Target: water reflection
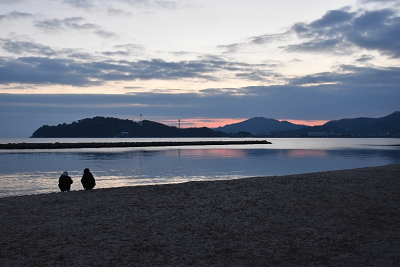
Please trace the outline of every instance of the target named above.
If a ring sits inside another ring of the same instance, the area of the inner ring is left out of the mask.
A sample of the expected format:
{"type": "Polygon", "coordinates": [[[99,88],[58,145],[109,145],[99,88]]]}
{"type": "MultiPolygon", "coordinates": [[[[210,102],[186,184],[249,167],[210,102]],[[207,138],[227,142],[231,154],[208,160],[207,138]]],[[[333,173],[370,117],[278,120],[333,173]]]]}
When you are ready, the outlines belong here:
{"type": "Polygon", "coordinates": [[[58,192],[58,178],[63,171],[68,171],[74,182],[70,190],[83,190],[80,181],[84,168],[90,168],[97,181],[97,188],[141,185],[163,183],[176,183],[197,180],[232,179],[254,176],[260,176],[281,175],[342,169],[400,163],[400,148],[386,149],[358,147],[357,148],[323,149],[253,149],[211,148],[157,149],[139,150],[135,149],[69,150],[12,153],[0,153],[0,181],[2,185],[0,197],[14,195],[58,192]]]}
{"type": "Polygon", "coordinates": [[[287,154],[288,157],[327,157],[328,155],[328,151],[324,150],[301,150],[297,149],[295,150],[289,150],[287,154]]]}

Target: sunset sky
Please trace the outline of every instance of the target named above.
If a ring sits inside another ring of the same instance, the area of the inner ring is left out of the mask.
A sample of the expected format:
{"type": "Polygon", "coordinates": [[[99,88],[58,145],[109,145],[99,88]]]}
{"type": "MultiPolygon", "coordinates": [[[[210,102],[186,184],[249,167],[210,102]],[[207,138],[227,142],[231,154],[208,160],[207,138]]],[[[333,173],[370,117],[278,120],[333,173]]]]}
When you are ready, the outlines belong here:
{"type": "Polygon", "coordinates": [[[176,126],[180,118],[182,127],[204,126],[216,127],[258,116],[313,125],[335,119],[361,117],[382,117],[400,109],[400,0],[169,0],[0,0],[0,137],[29,137],[39,126],[66,123],[97,116],[137,120],[141,118],[176,126]]]}

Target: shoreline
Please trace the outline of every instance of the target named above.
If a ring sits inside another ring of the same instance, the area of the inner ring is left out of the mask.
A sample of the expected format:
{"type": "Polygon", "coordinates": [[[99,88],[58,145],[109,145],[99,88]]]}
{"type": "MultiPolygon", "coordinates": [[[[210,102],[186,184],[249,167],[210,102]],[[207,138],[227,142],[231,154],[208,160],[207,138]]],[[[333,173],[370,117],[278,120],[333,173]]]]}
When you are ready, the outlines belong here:
{"type": "Polygon", "coordinates": [[[385,166],[282,176],[256,177],[228,180],[193,182],[174,184],[97,189],[88,191],[76,191],[0,198],[1,225],[0,260],[3,266],[223,266],[397,266],[400,262],[400,208],[400,164],[385,166]]]}

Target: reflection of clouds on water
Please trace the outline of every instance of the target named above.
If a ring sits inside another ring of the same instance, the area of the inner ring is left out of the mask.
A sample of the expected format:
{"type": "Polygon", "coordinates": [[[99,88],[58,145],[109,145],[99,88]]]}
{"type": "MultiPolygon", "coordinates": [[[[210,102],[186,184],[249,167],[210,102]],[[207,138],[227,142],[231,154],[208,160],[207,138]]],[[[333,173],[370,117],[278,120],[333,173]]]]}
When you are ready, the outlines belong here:
{"type": "MultiPolygon", "coordinates": [[[[68,171],[74,182],[70,190],[83,190],[80,181],[84,168],[90,168],[97,181],[97,188],[173,183],[204,180],[231,179],[254,176],[264,176],[294,174],[382,165],[400,162],[400,147],[385,147],[359,144],[370,140],[344,140],[344,144],[337,149],[326,149],[326,140],[321,139],[312,144],[308,145],[308,149],[299,149],[297,143],[294,149],[250,148],[239,148],[235,146],[194,148],[156,148],[142,150],[121,148],[121,149],[78,150],[32,151],[5,153],[0,153],[0,181],[2,185],[0,196],[4,196],[16,194],[29,194],[59,192],[58,186],[58,179],[63,171],[68,171]],[[350,141],[355,144],[350,148],[350,141]]],[[[289,139],[282,147],[286,146],[289,139]]]]}

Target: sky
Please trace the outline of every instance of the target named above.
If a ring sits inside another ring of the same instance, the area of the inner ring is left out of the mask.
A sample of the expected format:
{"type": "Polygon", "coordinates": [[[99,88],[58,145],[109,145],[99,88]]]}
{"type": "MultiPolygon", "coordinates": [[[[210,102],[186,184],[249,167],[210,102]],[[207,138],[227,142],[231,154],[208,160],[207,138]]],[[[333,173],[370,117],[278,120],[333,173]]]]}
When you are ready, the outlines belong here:
{"type": "Polygon", "coordinates": [[[400,0],[390,0],[167,0],[0,0],[0,137],[29,137],[40,126],[67,123],[97,116],[112,117],[137,121],[141,118],[177,126],[180,119],[181,127],[218,127],[256,117],[263,117],[289,121],[300,124],[319,125],[330,120],[360,117],[382,117],[400,109],[400,0]]]}

